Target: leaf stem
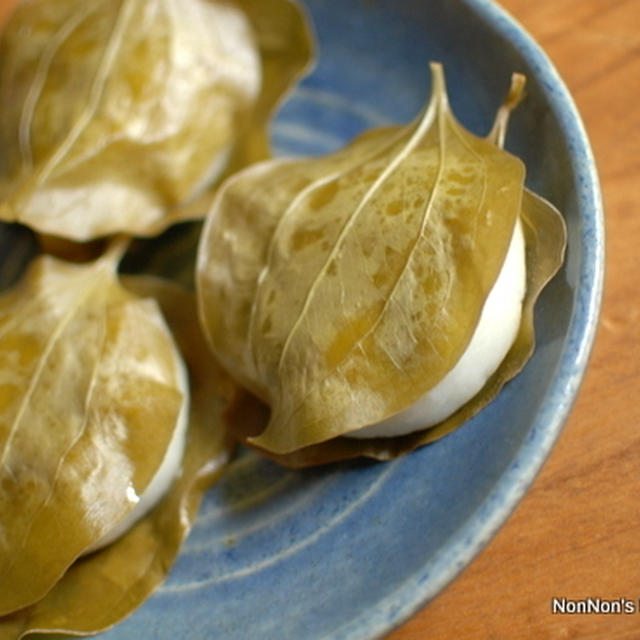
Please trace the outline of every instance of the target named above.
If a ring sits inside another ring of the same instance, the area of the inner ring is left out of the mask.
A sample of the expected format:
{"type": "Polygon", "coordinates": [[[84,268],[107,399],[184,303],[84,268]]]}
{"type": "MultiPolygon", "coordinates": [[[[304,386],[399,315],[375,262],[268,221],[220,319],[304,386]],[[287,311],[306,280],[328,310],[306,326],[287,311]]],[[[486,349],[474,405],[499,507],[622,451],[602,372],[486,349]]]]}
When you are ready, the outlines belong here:
{"type": "Polygon", "coordinates": [[[488,140],[500,148],[503,148],[510,115],[513,109],[520,103],[524,96],[524,89],[526,82],[526,78],[523,74],[517,73],[513,73],[511,79],[511,84],[506,97],[496,114],[495,120],[492,128],[487,137],[488,140]]]}
{"type": "Polygon", "coordinates": [[[100,261],[108,265],[115,272],[124,254],[130,246],[132,239],[130,236],[123,234],[119,234],[110,239],[104,254],[100,257],[100,261]]]}

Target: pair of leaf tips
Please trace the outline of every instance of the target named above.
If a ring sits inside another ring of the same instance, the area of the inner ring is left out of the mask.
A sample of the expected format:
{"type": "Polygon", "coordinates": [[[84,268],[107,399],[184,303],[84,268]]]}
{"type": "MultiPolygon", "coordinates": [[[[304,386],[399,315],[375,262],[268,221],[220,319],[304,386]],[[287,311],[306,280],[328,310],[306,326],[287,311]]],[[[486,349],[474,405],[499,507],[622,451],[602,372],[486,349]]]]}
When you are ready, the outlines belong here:
{"type": "MultiPolygon", "coordinates": [[[[499,148],[503,148],[510,115],[523,99],[525,95],[526,75],[514,71],[511,77],[510,84],[507,94],[497,112],[491,129],[485,138],[499,148]]],[[[431,98],[424,112],[422,117],[426,117],[434,100],[438,102],[440,108],[444,110],[449,108],[448,95],[443,65],[441,62],[434,61],[429,64],[431,79],[431,98]]]]}

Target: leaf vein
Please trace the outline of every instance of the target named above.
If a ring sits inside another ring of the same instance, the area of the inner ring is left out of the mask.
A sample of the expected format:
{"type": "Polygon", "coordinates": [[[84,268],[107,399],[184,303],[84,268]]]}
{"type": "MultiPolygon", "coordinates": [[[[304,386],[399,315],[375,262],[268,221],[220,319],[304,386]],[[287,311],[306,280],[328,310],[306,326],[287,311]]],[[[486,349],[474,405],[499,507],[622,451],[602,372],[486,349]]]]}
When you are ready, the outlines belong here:
{"type": "Polygon", "coordinates": [[[106,330],[103,323],[101,332],[100,345],[97,352],[98,356],[94,362],[91,373],[84,405],[84,414],[82,424],[58,462],[55,473],[50,485],[47,495],[30,520],[28,528],[23,537],[22,544],[22,548],[24,548],[34,523],[39,513],[49,505],[52,499],[62,471],[64,464],[70,453],[86,432],[89,421],[89,414],[94,395],[99,370],[100,360],[106,339],[106,330]]]}
{"type": "Polygon", "coordinates": [[[110,34],[92,86],[90,92],[89,101],[85,110],[81,114],[65,139],[43,168],[38,180],[38,184],[43,184],[50,176],[56,166],[60,164],[86,128],[97,110],[110,72],[115,61],[118,50],[121,45],[128,23],[131,19],[133,11],[133,2],[129,0],[123,0],[118,11],[114,26],[110,34]]]}
{"type": "Polygon", "coordinates": [[[45,370],[52,352],[55,347],[61,338],[66,328],[71,322],[82,305],[80,303],[98,286],[101,279],[98,277],[97,281],[91,282],[79,292],[69,310],[62,318],[51,334],[44,348],[38,364],[32,376],[15,418],[11,427],[0,458],[0,466],[8,468],[6,461],[11,444],[17,432],[26,412],[29,403],[45,370]]]}
{"type": "Polygon", "coordinates": [[[310,285],[301,311],[288,334],[282,349],[278,365],[278,369],[281,374],[288,351],[294,336],[301,325],[307,313],[320,282],[327,270],[329,265],[337,255],[345,238],[368,203],[384,182],[410,154],[420,141],[423,135],[429,128],[436,114],[436,101],[432,101],[404,146],[399,151],[369,188],[359,204],[347,218],[337,238],[322,267],[310,285]]]}
{"type": "Polygon", "coordinates": [[[41,96],[47,77],[47,73],[56,54],[75,30],[90,14],[92,9],[88,2],[82,11],[73,14],[66,19],[47,45],[41,57],[39,58],[33,81],[28,90],[20,120],[18,132],[20,153],[27,169],[33,168],[33,155],[31,135],[31,129],[36,108],[41,96]]]}

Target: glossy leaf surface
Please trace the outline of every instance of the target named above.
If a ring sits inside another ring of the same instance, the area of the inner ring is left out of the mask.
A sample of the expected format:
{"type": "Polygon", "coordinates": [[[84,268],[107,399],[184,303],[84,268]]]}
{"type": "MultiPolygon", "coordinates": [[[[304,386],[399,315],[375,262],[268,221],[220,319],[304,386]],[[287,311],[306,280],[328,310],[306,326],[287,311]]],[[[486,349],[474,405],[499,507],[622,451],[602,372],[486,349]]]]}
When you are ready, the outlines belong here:
{"type": "Polygon", "coordinates": [[[191,399],[188,438],[181,474],[170,491],[154,510],[116,543],[75,563],[44,599],[32,606],[0,619],[0,640],[15,640],[31,633],[46,633],[61,632],[76,635],[89,635],[106,629],[120,621],[140,605],[165,578],[195,519],[202,495],[218,477],[231,451],[221,421],[222,412],[227,408],[236,387],[209,354],[197,322],[194,296],[173,285],[153,278],[124,278],[126,286],[140,296],[151,296],[158,300],[187,363],[191,382],[191,399]]]}
{"type": "Polygon", "coordinates": [[[0,297],[0,585],[0,612],[5,613],[21,608],[43,597],[78,556],[132,512],[163,461],[187,399],[182,361],[155,301],[139,298],[122,287],[115,273],[119,252],[118,246],[95,263],[78,267],[46,256],[36,260],[19,283],[0,297]]]}
{"type": "MultiPolygon", "coordinates": [[[[390,460],[436,440],[451,432],[473,416],[495,398],[506,382],[518,374],[531,355],[535,346],[534,315],[534,306],[539,294],[563,262],[566,242],[566,230],[562,216],[552,204],[525,189],[521,217],[526,242],[527,288],[522,310],[520,329],[513,345],[499,368],[489,379],[481,391],[451,416],[436,426],[400,437],[357,440],[346,437],[339,437],[299,449],[287,454],[279,454],[260,448],[262,454],[287,467],[300,468],[363,456],[379,460],[390,460]]],[[[239,440],[249,442],[263,431],[269,419],[269,407],[247,392],[235,400],[229,421],[239,440]]]]}
{"type": "Polygon", "coordinates": [[[235,167],[265,156],[265,124],[276,102],[310,60],[311,42],[301,14],[289,0],[271,0],[272,19],[265,24],[261,1],[215,2],[211,0],[31,0],[19,4],[3,33],[0,48],[0,93],[4,110],[0,118],[0,141],[5,155],[0,180],[1,218],[24,223],[41,232],[81,241],[120,232],[136,235],[154,235],[183,217],[202,215],[210,190],[232,155],[235,167]],[[299,35],[294,39],[287,38],[294,27],[299,35]]]}
{"type": "Polygon", "coordinates": [[[198,265],[202,317],[215,352],[236,377],[271,406],[268,428],[251,442],[280,455],[327,440],[383,419],[407,407],[444,377],[463,353],[473,333],[486,298],[500,271],[521,208],[524,168],[520,160],[465,130],[450,113],[441,68],[434,64],[432,98],[423,115],[413,124],[369,132],[336,154],[318,159],[266,162],[231,179],[219,193],[203,232],[198,265]]]}

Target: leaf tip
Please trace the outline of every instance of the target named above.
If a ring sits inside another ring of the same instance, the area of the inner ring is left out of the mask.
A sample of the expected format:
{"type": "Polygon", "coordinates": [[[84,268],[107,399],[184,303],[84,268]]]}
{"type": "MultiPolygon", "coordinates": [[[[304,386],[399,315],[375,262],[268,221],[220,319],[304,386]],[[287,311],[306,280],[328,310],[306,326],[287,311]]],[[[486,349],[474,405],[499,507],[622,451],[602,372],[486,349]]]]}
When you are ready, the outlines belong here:
{"type": "Polygon", "coordinates": [[[442,63],[435,61],[431,61],[429,64],[431,74],[432,90],[432,96],[446,99],[446,88],[444,72],[442,63]]]}

